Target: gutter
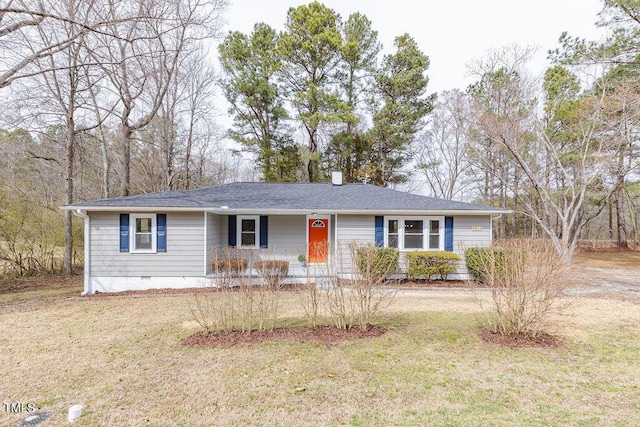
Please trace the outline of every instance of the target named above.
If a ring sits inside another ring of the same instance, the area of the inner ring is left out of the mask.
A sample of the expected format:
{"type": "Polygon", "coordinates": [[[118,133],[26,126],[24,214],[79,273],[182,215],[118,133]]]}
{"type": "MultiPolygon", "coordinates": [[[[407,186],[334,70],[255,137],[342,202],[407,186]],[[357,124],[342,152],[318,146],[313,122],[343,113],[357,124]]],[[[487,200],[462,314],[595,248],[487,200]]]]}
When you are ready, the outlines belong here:
{"type": "Polygon", "coordinates": [[[91,271],[90,266],[90,250],[91,246],[90,225],[90,218],[84,210],[78,208],[73,211],[74,215],[75,215],[84,219],[84,290],[81,295],[91,294],[93,292],[90,288],[90,275],[91,271]]]}

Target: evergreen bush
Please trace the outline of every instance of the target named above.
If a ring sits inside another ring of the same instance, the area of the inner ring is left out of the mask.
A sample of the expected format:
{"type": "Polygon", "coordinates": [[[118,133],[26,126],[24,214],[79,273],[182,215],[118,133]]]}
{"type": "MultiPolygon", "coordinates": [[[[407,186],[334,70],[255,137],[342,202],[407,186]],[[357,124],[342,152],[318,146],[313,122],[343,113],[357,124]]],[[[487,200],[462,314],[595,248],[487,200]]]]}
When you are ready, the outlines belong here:
{"type": "Polygon", "coordinates": [[[415,280],[422,278],[426,280],[431,280],[434,275],[445,281],[449,274],[455,271],[457,262],[461,259],[458,255],[452,252],[444,251],[412,251],[406,253],[405,261],[407,268],[407,274],[410,279],[415,280]]]}

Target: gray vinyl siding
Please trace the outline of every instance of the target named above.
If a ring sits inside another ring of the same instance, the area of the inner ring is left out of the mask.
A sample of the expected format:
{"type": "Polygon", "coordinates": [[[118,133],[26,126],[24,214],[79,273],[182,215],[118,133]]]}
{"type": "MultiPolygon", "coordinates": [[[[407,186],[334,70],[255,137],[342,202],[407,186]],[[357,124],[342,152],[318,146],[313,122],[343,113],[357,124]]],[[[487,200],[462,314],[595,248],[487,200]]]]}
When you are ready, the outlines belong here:
{"type": "Polygon", "coordinates": [[[296,260],[298,255],[306,253],[306,217],[302,215],[284,215],[280,216],[268,216],[268,252],[273,255],[279,256],[286,255],[293,256],[296,260]]]}
{"type": "Polygon", "coordinates": [[[462,256],[466,248],[478,246],[486,246],[490,245],[492,240],[491,225],[491,217],[487,215],[485,216],[458,216],[454,217],[453,247],[454,252],[462,256]]]}
{"type": "Polygon", "coordinates": [[[375,215],[337,215],[337,244],[344,244],[354,240],[360,243],[375,243],[375,215]]]}
{"type": "Polygon", "coordinates": [[[167,252],[161,253],[120,253],[119,248],[119,213],[109,212],[91,212],[91,246],[90,250],[91,262],[91,277],[127,277],[140,276],[161,277],[184,276],[202,276],[204,272],[204,216],[202,212],[190,213],[167,213],[167,252]]]}
{"type": "Polygon", "coordinates": [[[338,272],[344,274],[351,274],[354,270],[354,262],[350,245],[351,242],[355,242],[359,245],[370,243],[375,244],[375,215],[338,215],[336,220],[337,224],[336,255],[336,264],[338,272]]]}

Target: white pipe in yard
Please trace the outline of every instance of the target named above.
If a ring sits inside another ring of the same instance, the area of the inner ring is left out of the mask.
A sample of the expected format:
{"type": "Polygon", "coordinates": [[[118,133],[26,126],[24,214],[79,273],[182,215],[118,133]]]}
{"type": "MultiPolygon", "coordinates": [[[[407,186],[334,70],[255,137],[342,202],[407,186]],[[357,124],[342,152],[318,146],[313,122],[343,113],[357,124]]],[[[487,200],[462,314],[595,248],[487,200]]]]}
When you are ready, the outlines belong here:
{"type": "Polygon", "coordinates": [[[82,405],[74,405],[69,408],[68,415],[68,423],[72,423],[81,416],[82,410],[82,405]]]}

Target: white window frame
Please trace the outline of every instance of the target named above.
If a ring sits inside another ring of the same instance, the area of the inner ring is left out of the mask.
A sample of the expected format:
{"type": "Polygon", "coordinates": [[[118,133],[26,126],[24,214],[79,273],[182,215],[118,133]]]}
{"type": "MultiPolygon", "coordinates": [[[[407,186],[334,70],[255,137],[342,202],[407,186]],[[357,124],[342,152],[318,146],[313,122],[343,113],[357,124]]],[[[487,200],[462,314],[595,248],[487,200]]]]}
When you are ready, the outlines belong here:
{"type": "Polygon", "coordinates": [[[242,248],[260,248],[260,217],[252,215],[237,215],[236,237],[237,247],[242,248]],[[242,245],[242,220],[255,220],[255,245],[242,245]]]}
{"type": "Polygon", "coordinates": [[[401,252],[417,251],[418,250],[426,251],[430,250],[435,251],[444,251],[444,237],[445,231],[444,216],[384,216],[384,246],[389,248],[389,228],[388,224],[390,220],[398,220],[398,250],[401,252]],[[405,221],[417,221],[423,221],[423,241],[422,248],[411,248],[405,249],[404,245],[405,239],[405,221]],[[439,244],[438,248],[429,248],[430,236],[430,221],[439,221],[439,244]]]}
{"type": "Polygon", "coordinates": [[[130,214],[130,253],[157,253],[157,214],[151,214],[137,213],[135,214],[130,214]],[[138,249],[136,246],[136,225],[137,219],[142,219],[145,218],[151,218],[151,249],[138,249]]]}

